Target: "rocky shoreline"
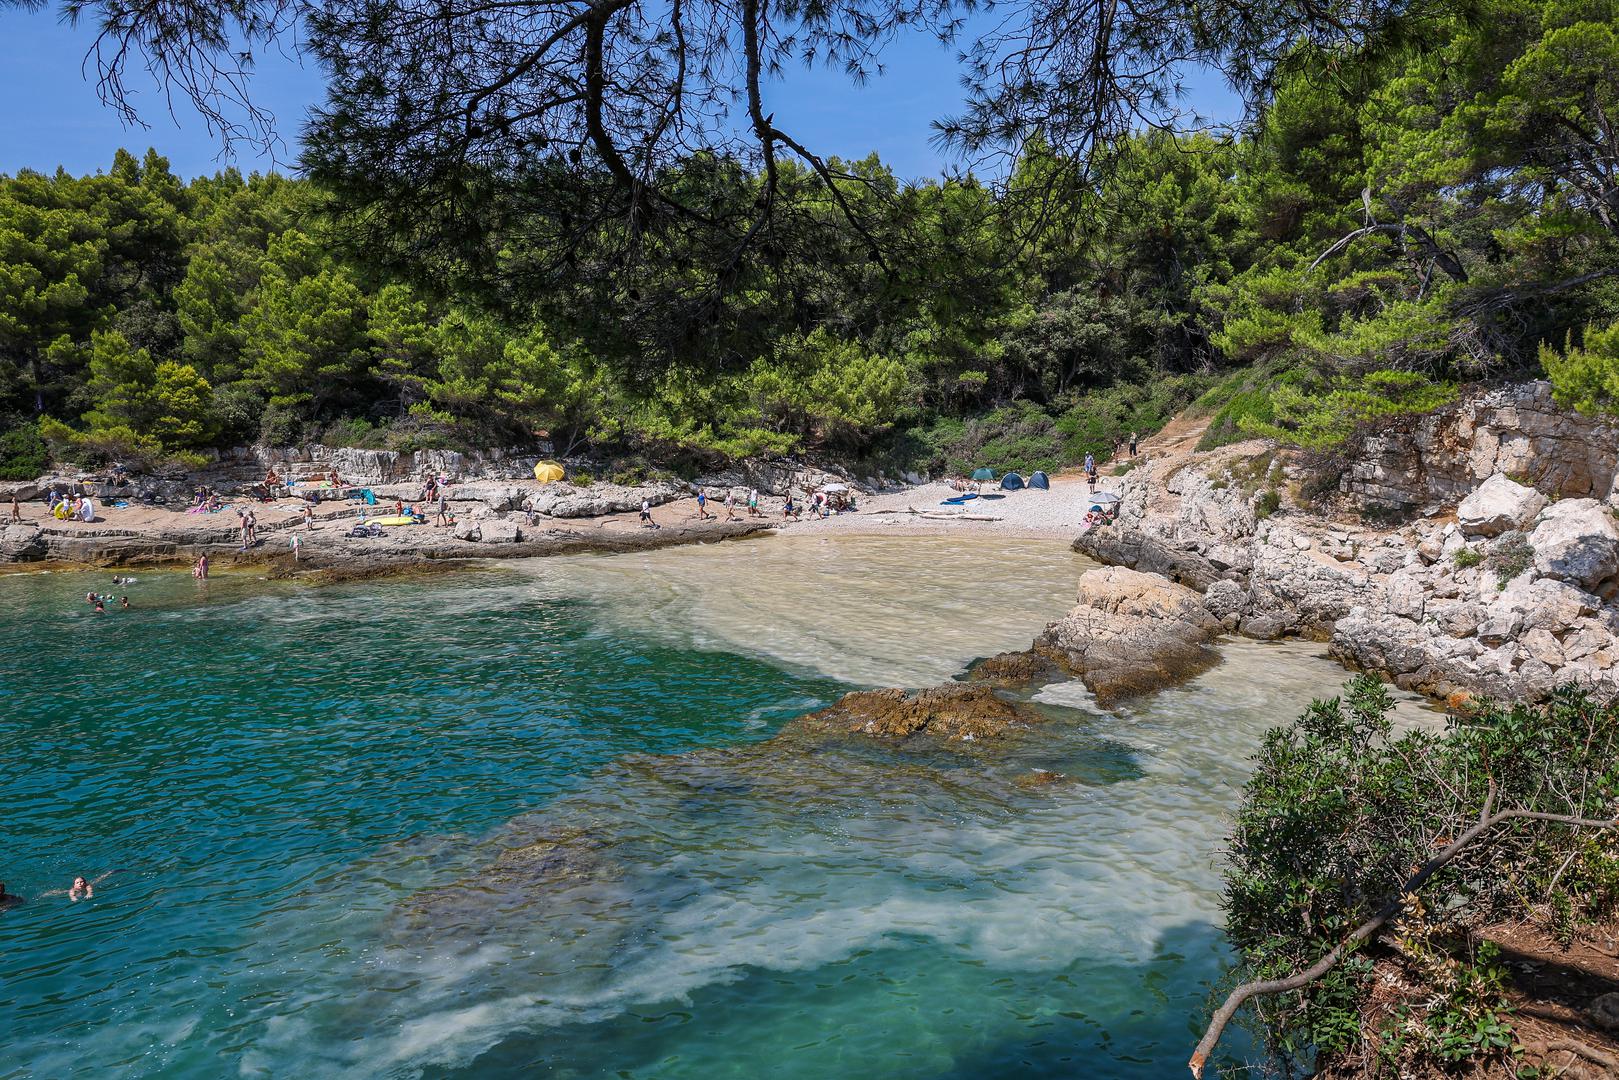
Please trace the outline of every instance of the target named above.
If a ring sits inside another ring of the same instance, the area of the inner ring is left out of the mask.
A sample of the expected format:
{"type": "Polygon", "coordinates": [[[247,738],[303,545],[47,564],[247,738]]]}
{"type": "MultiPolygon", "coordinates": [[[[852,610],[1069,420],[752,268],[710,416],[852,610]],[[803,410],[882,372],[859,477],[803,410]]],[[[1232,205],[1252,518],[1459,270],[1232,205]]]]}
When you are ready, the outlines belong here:
{"type": "Polygon", "coordinates": [[[1127,567],[1200,595],[1192,620],[1212,619],[1221,631],[1262,639],[1304,637],[1326,641],[1334,658],[1405,688],[1457,703],[1474,696],[1541,699],[1563,683],[1577,683],[1607,696],[1619,691],[1619,528],[1614,511],[1619,470],[1619,429],[1557,408],[1543,383],[1480,394],[1408,426],[1366,438],[1337,469],[1338,490],[1327,512],[1302,508],[1303,488],[1319,481],[1323,467],[1256,440],[1210,451],[1154,456],[1111,484],[1123,497],[1119,520],[1080,535],[1074,548],[1108,565],[1127,567]]]}

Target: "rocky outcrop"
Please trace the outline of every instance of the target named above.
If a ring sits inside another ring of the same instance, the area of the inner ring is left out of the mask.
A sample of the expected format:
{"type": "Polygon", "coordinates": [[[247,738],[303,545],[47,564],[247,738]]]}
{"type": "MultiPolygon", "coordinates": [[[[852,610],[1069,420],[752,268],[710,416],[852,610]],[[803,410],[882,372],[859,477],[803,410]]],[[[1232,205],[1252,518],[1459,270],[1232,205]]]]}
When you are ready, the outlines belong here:
{"type": "MultiPolygon", "coordinates": [[[[1332,653],[1349,666],[1382,674],[1403,687],[1443,697],[1477,694],[1539,698],[1561,683],[1576,682],[1606,693],[1619,692],[1619,607],[1619,525],[1608,506],[1592,497],[1551,498],[1557,491],[1536,490],[1505,475],[1488,475],[1462,492],[1453,513],[1442,506],[1395,528],[1362,520],[1329,520],[1289,505],[1289,465],[1263,444],[1249,443],[1177,460],[1148,462],[1117,482],[1123,501],[1118,522],[1081,536],[1076,548],[1101,560],[1157,571],[1202,591],[1203,605],[1222,630],[1257,637],[1304,636],[1327,640],[1332,653]],[[1266,517],[1252,510],[1265,491],[1277,492],[1280,510],[1266,517]]],[[[1483,453],[1466,442],[1452,442],[1423,463],[1424,475],[1448,475],[1455,463],[1497,462],[1514,441],[1496,432],[1483,453]]],[[[1568,419],[1574,435],[1557,435],[1549,414],[1539,413],[1530,447],[1583,447],[1591,425],[1581,417],[1568,419]]],[[[1589,485],[1570,468],[1540,460],[1544,473],[1579,487],[1589,485]]]]}
{"type": "Polygon", "coordinates": [[[1211,666],[1218,657],[1204,645],[1222,629],[1196,591],[1156,575],[1117,566],[1087,571],[1080,579],[1077,605],[1064,618],[1048,627],[1036,644],[1036,650],[1052,652],[1105,703],[1125,695],[1142,692],[1185,679],[1211,666]]]}
{"type": "Polygon", "coordinates": [[[1517,483],[1500,473],[1491,476],[1457,506],[1457,523],[1467,536],[1494,537],[1510,530],[1520,530],[1535,519],[1548,502],[1547,498],[1535,489],[1517,483]]]}
{"type": "Polygon", "coordinates": [[[12,561],[21,562],[44,558],[49,549],[41,529],[30,525],[12,524],[0,531],[0,562],[12,561]]]}
{"type": "Polygon", "coordinates": [[[1454,505],[1495,474],[1510,477],[1551,497],[1612,499],[1619,474],[1619,425],[1600,418],[1581,416],[1554,404],[1549,383],[1533,382],[1468,396],[1453,406],[1415,420],[1403,427],[1391,426],[1364,441],[1340,479],[1340,490],[1366,506],[1402,513],[1424,512],[1454,505]]]}
{"type": "Polygon", "coordinates": [[[1569,582],[1587,589],[1611,594],[1610,583],[1619,569],[1619,529],[1615,525],[1613,512],[1592,499],[1574,499],[1551,505],[1539,518],[1527,542],[1533,550],[1535,571],[1543,576],[1569,582]]]}
{"type": "Polygon", "coordinates": [[[1044,717],[1032,707],[1004,699],[987,686],[956,683],[917,691],[887,689],[851,692],[829,708],[805,716],[796,723],[810,733],[851,733],[883,738],[931,737],[949,741],[971,741],[996,738],[1041,721],[1044,717]]]}

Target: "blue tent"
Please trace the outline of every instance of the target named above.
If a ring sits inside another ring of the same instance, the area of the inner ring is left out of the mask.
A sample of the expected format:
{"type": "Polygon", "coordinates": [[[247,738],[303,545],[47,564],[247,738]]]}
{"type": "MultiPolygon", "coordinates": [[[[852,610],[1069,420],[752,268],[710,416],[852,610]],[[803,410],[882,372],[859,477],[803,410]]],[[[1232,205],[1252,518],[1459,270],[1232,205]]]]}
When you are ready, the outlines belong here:
{"type": "Polygon", "coordinates": [[[1048,475],[1042,471],[1036,471],[1028,478],[1027,487],[1031,489],[1036,489],[1049,490],[1050,485],[1048,475]]]}
{"type": "Polygon", "coordinates": [[[1022,489],[1025,485],[1025,482],[1019,473],[1013,472],[1008,472],[1001,480],[1000,485],[1003,490],[1013,491],[1022,489]]]}

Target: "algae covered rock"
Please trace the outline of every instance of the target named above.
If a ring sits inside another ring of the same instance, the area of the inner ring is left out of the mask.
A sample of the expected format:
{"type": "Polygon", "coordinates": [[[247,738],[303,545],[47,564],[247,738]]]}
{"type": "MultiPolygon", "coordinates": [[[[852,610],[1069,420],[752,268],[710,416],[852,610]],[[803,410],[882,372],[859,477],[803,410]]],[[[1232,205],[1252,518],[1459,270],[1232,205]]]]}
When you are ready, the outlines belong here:
{"type": "Polygon", "coordinates": [[[828,708],[801,718],[800,724],[809,731],[854,733],[887,738],[901,738],[917,735],[963,741],[998,737],[1042,720],[1043,716],[1034,708],[1002,698],[987,686],[957,683],[916,691],[885,689],[852,692],[828,708]]]}

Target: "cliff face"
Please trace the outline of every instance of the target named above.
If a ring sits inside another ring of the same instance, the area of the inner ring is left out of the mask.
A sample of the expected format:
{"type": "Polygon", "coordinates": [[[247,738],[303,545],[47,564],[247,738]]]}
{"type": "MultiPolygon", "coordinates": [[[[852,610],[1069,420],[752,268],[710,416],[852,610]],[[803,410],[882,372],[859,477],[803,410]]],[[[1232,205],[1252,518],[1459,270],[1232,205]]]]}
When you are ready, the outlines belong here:
{"type": "Polygon", "coordinates": [[[1350,666],[1382,674],[1401,686],[1441,696],[1468,694],[1540,698],[1561,682],[1575,681],[1605,693],[1619,692],[1619,524],[1614,515],[1619,427],[1555,409],[1543,383],[1482,394],[1400,430],[1365,439],[1339,476],[1339,492],[1362,511],[1331,518],[1297,509],[1291,495],[1300,477],[1299,464],[1259,442],[1151,459],[1116,482],[1123,501],[1118,523],[1085,533],[1074,546],[1101,561],[1162,575],[1201,591],[1205,605],[1227,631],[1255,637],[1306,636],[1330,640],[1332,653],[1350,666]],[[1375,524],[1404,514],[1404,524],[1375,524]]]}

